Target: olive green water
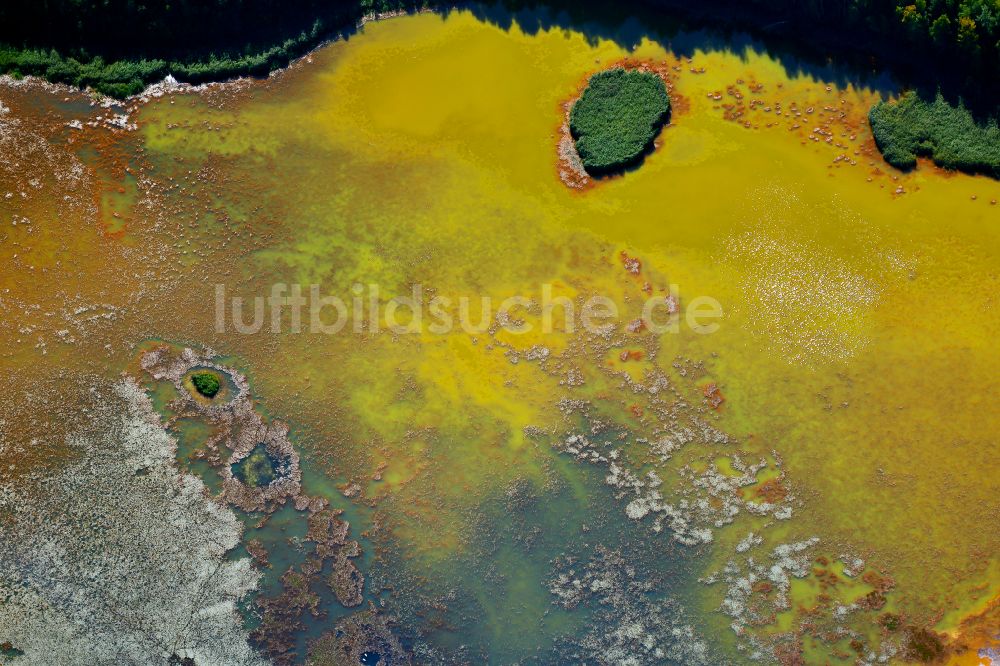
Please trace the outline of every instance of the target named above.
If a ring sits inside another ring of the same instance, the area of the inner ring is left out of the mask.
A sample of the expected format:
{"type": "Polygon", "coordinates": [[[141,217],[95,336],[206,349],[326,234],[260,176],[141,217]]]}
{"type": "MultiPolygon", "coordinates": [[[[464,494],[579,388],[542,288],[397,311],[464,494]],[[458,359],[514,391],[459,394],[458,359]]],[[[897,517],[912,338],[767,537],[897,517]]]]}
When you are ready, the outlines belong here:
{"type": "MultiPolygon", "coordinates": [[[[495,663],[573,661],[566,639],[587,634],[594,608],[559,608],[549,590],[559,555],[590,559],[599,545],[621,550],[662,597],[677,599],[694,629],[724,662],[746,659],[721,607],[727,586],[698,580],[723,567],[750,529],[765,534],[765,548],[818,536],[818,556],[856,553],[895,581],[881,610],[950,636],[1000,592],[994,472],[1000,413],[992,404],[1000,375],[997,350],[1000,184],[988,179],[944,174],[924,164],[910,175],[892,171],[875,152],[863,115],[877,94],[786,71],[781,61],[755,52],[696,51],[690,62],[647,40],[630,53],[611,41],[590,42],[576,30],[507,31],[460,12],[406,17],[366,25],[358,36],[329,45],[271,80],[201,93],[166,94],[136,108],[137,131],[97,150],[136,152],[151,186],[104,162],[96,216],[72,215],[62,240],[36,246],[38,265],[73,260],[82,266],[64,279],[87,291],[118,254],[151,274],[145,292],[109,279],[102,295],[121,303],[119,319],[88,337],[86,355],[53,349],[44,358],[7,329],[5,363],[14,377],[41,366],[116,373],[146,336],[209,347],[238,361],[266,413],[286,420],[307,461],[307,481],[347,507],[365,546],[366,599],[385,601],[406,641],[433,658],[495,663]],[[378,285],[381,303],[421,286],[424,295],[541,299],[543,283],[565,298],[607,295],[623,313],[611,337],[542,330],[537,306],[517,310],[533,331],[374,332],[294,333],[286,313],[281,334],[216,331],[216,283],[246,299],[268,295],[274,283],[313,285],[350,301],[353,285],[378,285]],[[641,472],[654,465],[648,442],[693,419],[729,437],[729,445],[699,435],[656,468],[668,498],[690,487],[683,470],[729,469],[731,455],[782,462],[782,491],[793,489],[795,514],[788,521],[747,515],[714,531],[712,543],[688,547],[625,516],[623,496],[604,482],[608,471],[556,450],[567,435],[580,432],[621,443],[624,458],[641,472]],[[577,191],[560,181],[557,148],[565,108],[589,74],[627,57],[665,67],[673,86],[673,119],[640,169],[577,191]],[[716,332],[704,335],[682,322],[677,333],[627,332],[649,294],[663,296],[673,283],[683,309],[701,295],[716,299],[724,312],[716,332]],[[667,405],[645,390],[658,370],[674,387],[667,405]],[[726,400],[713,410],[708,385],[715,384],[726,400]],[[588,401],[586,414],[566,409],[563,400],[588,401]],[[99,251],[86,242],[100,222],[99,251]],[[749,107],[735,120],[725,104],[749,107]],[[172,278],[156,292],[156,271],[172,278]],[[623,256],[642,262],[636,275],[623,256]],[[138,187],[153,203],[136,203],[138,187]]],[[[826,592],[848,605],[873,589],[833,565],[841,581],[833,594],[810,576],[792,581],[790,608],[757,632],[798,636],[808,663],[850,663],[857,657],[844,637],[819,639],[800,628],[803,615],[826,592]]],[[[3,286],[54,311],[58,290],[4,275],[3,286]]],[[[872,646],[895,639],[867,618],[852,629],[872,646]]],[[[326,630],[322,621],[309,624],[311,638],[326,630]]]]}

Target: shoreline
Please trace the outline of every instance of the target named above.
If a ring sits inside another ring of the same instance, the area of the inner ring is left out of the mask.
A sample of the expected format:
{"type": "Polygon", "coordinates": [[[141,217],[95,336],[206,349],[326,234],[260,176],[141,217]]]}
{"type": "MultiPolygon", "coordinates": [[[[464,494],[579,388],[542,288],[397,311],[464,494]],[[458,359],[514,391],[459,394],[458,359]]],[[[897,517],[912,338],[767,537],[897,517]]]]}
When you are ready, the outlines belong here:
{"type": "MultiPolygon", "coordinates": [[[[287,58],[284,65],[268,70],[266,75],[246,71],[237,75],[216,80],[190,81],[174,67],[196,68],[199,63],[173,63],[164,66],[167,72],[162,78],[146,83],[139,91],[124,97],[115,96],[92,85],[82,87],[69,83],[52,81],[44,76],[36,74],[19,77],[9,73],[0,74],[0,84],[13,87],[36,86],[54,94],[81,95],[90,99],[91,106],[122,109],[122,129],[129,129],[128,118],[141,104],[169,93],[200,93],[215,90],[234,90],[249,86],[252,82],[268,80],[312,60],[313,56],[322,49],[338,41],[348,39],[362,30],[366,24],[405,16],[424,14],[444,15],[462,8],[427,5],[419,8],[365,13],[355,20],[352,26],[324,31],[326,35],[295,57],[287,58]]],[[[951,171],[999,178],[988,149],[981,148],[979,141],[963,144],[966,154],[962,161],[942,162],[935,149],[931,156],[938,167],[951,171]],[[984,161],[990,161],[991,168],[983,168],[984,161]]],[[[571,142],[566,141],[565,132],[559,127],[560,140],[557,149],[560,179],[571,189],[585,188],[592,184],[593,176],[585,172],[572,160],[571,142]]],[[[905,138],[905,127],[890,127],[884,122],[878,148],[886,162],[904,171],[916,168],[916,164],[902,165],[892,160],[884,148],[905,138]]],[[[911,92],[897,88],[870,109],[869,114],[880,108],[892,108],[911,92]]],[[[951,134],[958,124],[946,119],[941,122],[944,134],[951,134]]],[[[985,132],[988,125],[977,122],[981,132],[985,132]]],[[[246,56],[248,64],[259,56],[246,56]]],[[[115,61],[110,66],[130,61],[115,61]]],[[[245,69],[252,70],[254,66],[250,63],[245,69]]],[[[303,44],[309,41],[303,33],[303,44]]],[[[293,45],[288,50],[299,48],[293,45]]]]}
{"type": "MultiPolygon", "coordinates": [[[[19,44],[18,29],[9,30],[14,36],[0,36],[0,72],[38,76],[54,82],[66,82],[84,89],[98,85],[126,87],[141,79],[148,86],[163,80],[165,73],[192,85],[251,76],[261,77],[326,44],[349,36],[367,23],[403,15],[430,12],[444,14],[465,9],[485,21],[501,27],[516,23],[529,30],[550,26],[593,32],[594,37],[615,40],[628,49],[618,28],[623,20],[636,17],[651,31],[650,38],[667,42],[687,33],[710,33],[725,39],[736,36],[787,54],[795,65],[821,68],[831,64],[847,69],[851,77],[895,80],[892,87],[912,88],[928,93],[940,87],[952,103],[962,96],[969,105],[974,97],[989,102],[980,92],[997,78],[999,62],[977,64],[979,84],[971,89],[968,75],[963,83],[956,83],[956,66],[940,66],[936,57],[918,67],[910,57],[902,56],[895,23],[890,34],[883,35],[850,23],[850,19],[831,11],[829,16],[815,16],[808,11],[768,6],[763,12],[755,1],[752,8],[726,0],[717,0],[703,7],[692,7],[677,0],[643,0],[610,10],[600,4],[568,3],[564,0],[547,0],[529,11],[518,3],[502,3],[493,6],[464,1],[445,3],[433,0],[380,11],[366,11],[362,4],[390,5],[398,3],[391,0],[353,4],[345,13],[331,17],[315,13],[316,23],[298,33],[276,33],[242,52],[229,45],[230,37],[215,35],[182,51],[177,45],[151,45],[152,51],[123,49],[109,53],[84,39],[57,38],[47,38],[19,44]],[[59,64],[77,68],[76,85],[72,75],[59,70],[59,64]],[[108,69],[132,67],[135,72],[106,74],[108,69]],[[35,55],[26,62],[18,62],[18,56],[35,55]],[[189,75],[178,73],[185,68],[189,75]]],[[[944,46],[917,41],[918,46],[939,50],[944,46]]],[[[112,95],[119,100],[142,93],[135,89],[128,94],[112,95]]],[[[988,104],[990,113],[997,110],[1000,98],[988,104]]]]}
{"type": "MultiPolygon", "coordinates": [[[[268,80],[308,61],[321,49],[348,38],[343,32],[320,40],[299,56],[289,59],[288,64],[271,70],[264,76],[255,76],[249,72],[232,77],[195,83],[177,79],[171,71],[162,78],[146,84],[142,90],[122,98],[112,96],[89,85],[82,87],[68,83],[52,81],[43,76],[31,74],[18,77],[8,72],[0,73],[0,85],[16,88],[37,88],[53,94],[82,95],[91,98],[92,105],[104,108],[119,107],[126,108],[135,103],[144,103],[169,92],[198,93],[219,88],[243,86],[251,82],[268,80]]],[[[404,16],[428,13],[440,13],[434,7],[424,7],[413,11],[403,9],[386,12],[371,12],[360,17],[353,27],[356,31],[368,24],[404,16]]]]}
{"type": "Polygon", "coordinates": [[[312,29],[279,43],[243,55],[200,55],[188,60],[182,55],[176,58],[139,56],[132,60],[127,57],[103,59],[99,54],[91,56],[73,51],[41,46],[19,48],[0,40],[0,80],[14,82],[43,82],[53,90],[70,90],[100,99],[109,98],[123,105],[162,89],[189,88],[202,91],[209,86],[247,80],[264,80],[337,41],[347,39],[361,31],[367,23],[403,16],[438,11],[430,5],[382,11],[375,11],[323,27],[318,18],[312,29]]]}

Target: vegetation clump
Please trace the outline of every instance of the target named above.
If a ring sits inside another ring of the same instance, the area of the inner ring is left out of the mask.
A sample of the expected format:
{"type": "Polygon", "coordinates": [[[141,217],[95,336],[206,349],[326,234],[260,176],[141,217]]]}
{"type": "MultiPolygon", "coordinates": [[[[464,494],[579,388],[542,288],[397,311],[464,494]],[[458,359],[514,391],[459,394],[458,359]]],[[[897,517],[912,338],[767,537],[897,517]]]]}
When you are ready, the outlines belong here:
{"type": "Polygon", "coordinates": [[[219,391],[221,387],[220,379],[216,373],[208,371],[200,371],[191,375],[191,381],[196,390],[202,395],[208,398],[213,398],[219,391]]]}
{"type": "Polygon", "coordinates": [[[885,613],[878,619],[878,623],[886,630],[892,632],[898,630],[901,625],[901,620],[899,615],[891,613],[885,613]]]}
{"type": "Polygon", "coordinates": [[[908,660],[924,663],[931,663],[939,660],[945,655],[945,647],[939,635],[928,629],[924,628],[910,627],[908,629],[903,651],[903,657],[908,660]]]}
{"type": "Polygon", "coordinates": [[[577,151],[586,170],[592,174],[608,173],[637,163],[649,148],[670,114],[670,100],[663,80],[654,73],[616,68],[592,75],[582,95],[573,105],[570,115],[570,131],[575,141],[577,151]]]}
{"type": "Polygon", "coordinates": [[[875,140],[886,161],[900,169],[912,169],[916,164],[917,157],[930,157],[938,165],[945,168],[1000,177],[1000,131],[995,120],[980,124],[963,105],[952,106],[939,94],[932,102],[922,99],[911,91],[894,102],[879,102],[869,111],[869,119],[875,140]]]}

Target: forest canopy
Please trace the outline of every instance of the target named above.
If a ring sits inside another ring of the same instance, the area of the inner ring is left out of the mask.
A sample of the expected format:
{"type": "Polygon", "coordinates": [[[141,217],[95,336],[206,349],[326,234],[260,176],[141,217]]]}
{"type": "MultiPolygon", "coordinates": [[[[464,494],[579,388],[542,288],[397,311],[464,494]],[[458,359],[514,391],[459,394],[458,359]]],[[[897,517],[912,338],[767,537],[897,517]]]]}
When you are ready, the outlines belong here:
{"type": "Polygon", "coordinates": [[[412,7],[403,0],[354,0],[335,2],[316,0],[235,0],[151,2],[127,0],[9,0],[0,4],[0,73],[40,76],[54,82],[93,88],[105,94],[119,98],[138,93],[145,86],[170,74],[179,80],[197,83],[246,75],[263,76],[286,65],[338,31],[351,30],[363,15],[412,7]]]}
{"type": "Polygon", "coordinates": [[[670,100],[663,80],[654,73],[616,68],[594,74],[580,97],[573,105],[570,115],[570,128],[579,155],[586,170],[593,175],[615,170],[634,164],[652,144],[670,112],[670,100]]]}

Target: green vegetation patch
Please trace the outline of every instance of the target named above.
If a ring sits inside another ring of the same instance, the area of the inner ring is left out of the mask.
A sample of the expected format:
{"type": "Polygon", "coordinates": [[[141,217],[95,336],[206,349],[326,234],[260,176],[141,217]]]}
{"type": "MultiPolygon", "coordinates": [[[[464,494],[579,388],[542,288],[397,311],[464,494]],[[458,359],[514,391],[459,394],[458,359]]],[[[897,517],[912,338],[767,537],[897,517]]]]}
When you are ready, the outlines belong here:
{"type": "Polygon", "coordinates": [[[264,487],[270,484],[278,474],[278,462],[267,451],[265,446],[261,443],[248,456],[233,466],[233,475],[248,487],[264,487]]]}
{"type": "Polygon", "coordinates": [[[653,73],[616,68],[592,75],[582,95],[573,105],[570,116],[570,130],[585,169],[590,173],[597,174],[615,171],[637,163],[650,147],[662,127],[669,118],[670,100],[663,80],[653,73]]]}
{"type": "Polygon", "coordinates": [[[869,119],[875,140],[886,161],[899,169],[912,169],[916,164],[917,157],[930,157],[938,166],[973,173],[984,173],[1000,178],[1000,132],[995,119],[980,124],[963,105],[952,106],[939,95],[931,102],[920,98],[917,94],[909,92],[895,102],[879,102],[869,111],[869,119]]]}
{"type": "Polygon", "coordinates": [[[200,371],[191,375],[191,381],[196,390],[202,395],[209,398],[213,398],[219,391],[221,387],[220,377],[215,373],[210,371],[200,371]]]}
{"type": "Polygon", "coordinates": [[[195,84],[244,76],[263,76],[285,66],[324,40],[350,31],[365,14],[412,8],[405,0],[345,0],[338,2],[295,0],[277,4],[270,0],[228,0],[224,3],[183,0],[161,3],[135,2],[128,0],[6,0],[0,4],[0,74],[9,73],[16,78],[32,75],[121,98],[140,93],[146,85],[160,81],[169,73],[178,80],[195,84]]]}

